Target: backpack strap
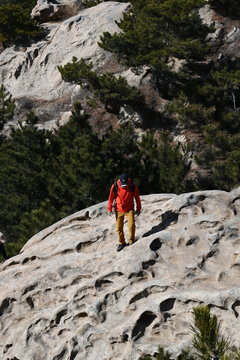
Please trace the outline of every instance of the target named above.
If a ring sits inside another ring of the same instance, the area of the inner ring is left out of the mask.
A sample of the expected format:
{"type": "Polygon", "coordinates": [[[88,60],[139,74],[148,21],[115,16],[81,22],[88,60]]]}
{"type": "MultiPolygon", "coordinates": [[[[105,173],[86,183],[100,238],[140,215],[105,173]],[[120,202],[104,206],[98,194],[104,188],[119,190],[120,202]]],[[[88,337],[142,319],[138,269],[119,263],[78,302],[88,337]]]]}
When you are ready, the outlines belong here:
{"type": "Polygon", "coordinates": [[[118,190],[118,186],[117,182],[114,182],[113,193],[114,191],[115,198],[116,198],[118,190]]]}

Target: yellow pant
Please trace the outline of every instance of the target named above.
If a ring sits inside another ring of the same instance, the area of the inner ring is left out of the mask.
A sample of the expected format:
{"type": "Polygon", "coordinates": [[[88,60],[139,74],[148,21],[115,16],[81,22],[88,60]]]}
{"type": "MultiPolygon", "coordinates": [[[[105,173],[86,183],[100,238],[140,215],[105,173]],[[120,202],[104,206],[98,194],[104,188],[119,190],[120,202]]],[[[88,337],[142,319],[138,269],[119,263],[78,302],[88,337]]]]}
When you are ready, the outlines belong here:
{"type": "Polygon", "coordinates": [[[125,214],[128,222],[129,236],[129,243],[132,244],[134,243],[135,235],[135,226],[134,211],[132,210],[126,213],[118,212],[116,212],[116,228],[118,235],[118,240],[120,244],[125,244],[125,240],[123,228],[124,222],[124,221],[125,214]]]}

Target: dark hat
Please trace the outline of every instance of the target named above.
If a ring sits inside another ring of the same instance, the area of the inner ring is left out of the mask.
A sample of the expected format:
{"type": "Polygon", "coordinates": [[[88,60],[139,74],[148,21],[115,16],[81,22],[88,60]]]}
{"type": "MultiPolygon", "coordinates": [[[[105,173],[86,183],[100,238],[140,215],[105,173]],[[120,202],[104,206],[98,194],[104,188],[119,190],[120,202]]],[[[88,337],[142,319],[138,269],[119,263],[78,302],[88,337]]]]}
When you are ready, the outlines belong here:
{"type": "Polygon", "coordinates": [[[128,185],[128,178],[127,174],[124,174],[120,175],[120,181],[121,187],[124,187],[128,185]]]}

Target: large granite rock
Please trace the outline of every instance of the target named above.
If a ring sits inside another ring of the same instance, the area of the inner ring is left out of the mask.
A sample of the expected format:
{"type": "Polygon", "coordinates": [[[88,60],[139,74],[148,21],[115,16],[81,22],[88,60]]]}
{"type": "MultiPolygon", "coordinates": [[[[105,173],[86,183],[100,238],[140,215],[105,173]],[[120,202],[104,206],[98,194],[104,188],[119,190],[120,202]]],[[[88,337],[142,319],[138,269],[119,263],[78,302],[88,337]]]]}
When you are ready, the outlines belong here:
{"type": "Polygon", "coordinates": [[[158,344],[164,346],[175,354],[182,348],[189,345],[191,340],[192,308],[200,304],[208,304],[222,322],[223,332],[231,338],[233,345],[239,345],[240,325],[239,321],[240,303],[239,271],[240,266],[240,188],[230,193],[219,191],[204,191],[179,195],[167,194],[142,196],[142,213],[136,220],[136,243],[125,248],[120,253],[116,252],[117,243],[114,218],[108,218],[105,202],[76,213],[44,230],[29,240],[20,254],[4,262],[0,268],[0,359],[43,360],[61,359],[90,360],[138,360],[140,355],[156,352],[158,344]]]}
{"type": "Polygon", "coordinates": [[[99,47],[98,42],[101,34],[105,31],[112,33],[119,30],[115,22],[121,18],[123,13],[129,7],[129,3],[107,2],[91,8],[81,10],[77,15],[66,20],[60,23],[48,23],[43,26],[49,30],[49,35],[44,40],[34,44],[30,47],[24,49],[15,47],[11,47],[4,50],[0,55],[0,84],[4,85],[16,100],[17,104],[17,118],[24,111],[34,110],[43,123],[49,121],[60,124],[69,117],[69,112],[72,108],[73,102],[85,97],[85,92],[83,92],[79,86],[69,84],[63,81],[57,67],[72,61],[72,57],[83,58],[91,61],[95,68],[102,68],[112,59],[112,55],[99,47]]]}
{"type": "Polygon", "coordinates": [[[52,21],[54,20],[65,19],[71,16],[76,15],[79,10],[84,7],[84,1],[82,0],[52,0],[54,1],[48,0],[38,0],[36,5],[33,9],[31,14],[32,18],[40,22],[52,21]]]}

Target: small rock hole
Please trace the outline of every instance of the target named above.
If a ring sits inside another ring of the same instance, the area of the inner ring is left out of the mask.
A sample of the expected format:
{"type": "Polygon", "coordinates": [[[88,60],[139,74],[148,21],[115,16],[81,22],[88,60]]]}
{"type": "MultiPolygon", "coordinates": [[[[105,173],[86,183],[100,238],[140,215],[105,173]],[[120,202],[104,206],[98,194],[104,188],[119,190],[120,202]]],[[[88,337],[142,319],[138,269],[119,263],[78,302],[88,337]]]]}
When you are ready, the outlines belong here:
{"type": "Polygon", "coordinates": [[[26,300],[31,309],[35,308],[34,307],[34,303],[31,297],[29,295],[29,298],[28,296],[26,300]]]}
{"type": "Polygon", "coordinates": [[[153,251],[156,251],[160,249],[162,245],[162,243],[159,238],[157,238],[153,240],[150,245],[150,249],[153,251]]]}
{"type": "Polygon", "coordinates": [[[176,299],[177,298],[170,298],[168,299],[167,299],[162,302],[161,301],[160,307],[160,311],[163,312],[167,312],[173,309],[176,299]]]}
{"type": "Polygon", "coordinates": [[[132,339],[136,340],[143,336],[147,327],[153,322],[156,317],[157,316],[153,313],[149,311],[145,311],[145,312],[141,314],[134,327],[132,333],[132,339]]]}
{"type": "Polygon", "coordinates": [[[197,242],[198,241],[198,237],[194,237],[190,238],[186,243],[186,246],[190,246],[197,242]]]}

